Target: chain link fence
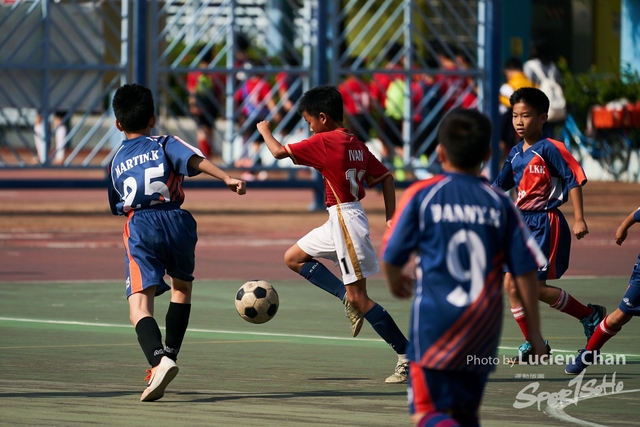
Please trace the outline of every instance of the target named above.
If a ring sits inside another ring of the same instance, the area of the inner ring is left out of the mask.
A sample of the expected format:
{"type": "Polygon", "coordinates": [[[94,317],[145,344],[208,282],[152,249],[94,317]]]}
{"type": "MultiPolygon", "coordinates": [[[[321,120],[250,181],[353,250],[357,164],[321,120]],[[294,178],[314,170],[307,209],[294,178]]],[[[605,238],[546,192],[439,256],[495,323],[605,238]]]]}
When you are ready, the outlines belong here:
{"type": "Polygon", "coordinates": [[[260,120],[271,120],[275,135],[285,143],[308,137],[308,127],[296,111],[297,101],[304,91],[320,83],[338,86],[345,100],[345,123],[390,167],[419,177],[435,149],[437,123],[447,110],[458,106],[485,108],[487,34],[487,1],[479,0],[198,0],[133,2],[60,0],[0,1],[0,122],[0,168],[104,168],[123,136],[115,129],[109,100],[122,83],[136,81],[151,87],[156,100],[158,117],[157,134],[173,133],[192,144],[222,166],[250,172],[254,178],[271,180],[282,175],[289,181],[300,179],[289,159],[274,161],[261,142],[254,125],[260,120]]]}

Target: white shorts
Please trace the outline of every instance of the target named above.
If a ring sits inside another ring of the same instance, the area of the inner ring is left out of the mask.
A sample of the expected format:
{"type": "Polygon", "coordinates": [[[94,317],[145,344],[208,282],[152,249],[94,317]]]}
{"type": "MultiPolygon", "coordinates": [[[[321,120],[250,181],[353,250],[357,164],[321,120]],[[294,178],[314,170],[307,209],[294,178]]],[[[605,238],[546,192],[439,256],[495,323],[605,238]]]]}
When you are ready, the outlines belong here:
{"type": "Polygon", "coordinates": [[[332,260],[340,267],[344,285],[349,284],[373,275],[379,271],[378,258],[370,239],[369,222],[360,202],[352,202],[335,205],[328,208],[329,218],[325,224],[309,232],[296,243],[306,253],[315,258],[323,258],[332,260]]]}

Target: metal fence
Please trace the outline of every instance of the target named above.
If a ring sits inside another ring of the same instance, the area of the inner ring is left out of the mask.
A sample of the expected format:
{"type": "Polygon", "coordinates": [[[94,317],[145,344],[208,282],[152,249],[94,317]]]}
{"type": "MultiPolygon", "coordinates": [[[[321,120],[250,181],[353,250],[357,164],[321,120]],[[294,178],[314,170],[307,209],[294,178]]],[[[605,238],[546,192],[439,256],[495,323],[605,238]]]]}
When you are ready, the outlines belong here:
{"type": "MultiPolygon", "coordinates": [[[[295,167],[289,160],[274,161],[259,140],[254,123],[265,118],[272,121],[275,134],[286,143],[307,137],[308,128],[295,109],[297,100],[309,87],[326,83],[338,86],[345,99],[345,122],[389,166],[414,176],[424,169],[434,148],[437,122],[448,109],[458,106],[492,111],[494,102],[483,94],[492,92],[497,73],[491,73],[491,25],[493,0],[274,0],[90,1],[68,0],[2,1],[0,6],[0,168],[105,168],[120,140],[109,103],[116,88],[126,82],[140,82],[152,88],[158,109],[157,134],[173,133],[200,148],[221,165],[253,172],[254,178],[270,181],[295,167]]],[[[274,185],[295,185],[296,174],[288,173],[274,185]]]]}

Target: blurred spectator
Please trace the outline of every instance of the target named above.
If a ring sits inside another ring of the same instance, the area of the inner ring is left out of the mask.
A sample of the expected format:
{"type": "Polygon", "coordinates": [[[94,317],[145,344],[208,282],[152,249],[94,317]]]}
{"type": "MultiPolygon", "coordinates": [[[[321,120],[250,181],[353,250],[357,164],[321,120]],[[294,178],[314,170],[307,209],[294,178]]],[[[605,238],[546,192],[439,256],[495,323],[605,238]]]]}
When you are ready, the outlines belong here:
{"type": "MultiPolygon", "coordinates": [[[[234,103],[239,110],[238,122],[240,126],[243,140],[243,156],[235,162],[235,167],[252,167],[261,163],[259,154],[261,145],[264,141],[256,127],[259,122],[267,119],[272,112],[277,123],[280,119],[280,115],[277,111],[277,107],[272,92],[272,87],[262,72],[247,72],[247,77],[240,85],[234,95],[234,103]]],[[[256,179],[251,173],[245,173],[242,179],[249,180],[256,179]]],[[[249,70],[253,68],[253,64],[249,63],[245,65],[245,69],[249,70]]],[[[266,174],[262,173],[257,176],[262,179],[266,174]]]]}
{"type": "MultiPolygon", "coordinates": [[[[396,73],[379,73],[372,73],[372,79],[370,83],[370,89],[372,100],[375,100],[376,108],[371,107],[374,111],[381,111],[384,116],[387,104],[387,92],[392,82],[398,80],[404,80],[404,74],[400,72],[396,73]]],[[[397,121],[391,118],[386,118],[380,122],[381,133],[380,138],[382,140],[381,153],[383,160],[389,161],[393,156],[389,147],[393,147],[396,153],[401,153],[403,144],[401,128],[397,121]]],[[[388,46],[385,55],[386,62],[384,65],[384,70],[395,70],[402,71],[404,62],[403,45],[397,42],[395,42],[388,46]]]]}
{"type": "MultiPolygon", "coordinates": [[[[369,85],[356,75],[350,73],[345,80],[337,86],[342,96],[344,104],[344,109],[346,116],[346,124],[348,129],[361,141],[367,143],[370,139],[371,122],[369,118],[370,116],[370,89],[369,85]]],[[[347,65],[351,68],[354,64],[354,58],[350,58],[347,65]]]]}
{"type": "Polygon", "coordinates": [[[534,83],[524,74],[522,62],[517,58],[512,58],[507,59],[504,65],[503,70],[506,80],[506,82],[501,85],[499,95],[499,111],[501,115],[500,141],[501,155],[506,156],[517,141],[517,135],[512,123],[512,108],[510,102],[511,95],[518,89],[525,87],[535,87],[534,83]]]}
{"type": "MultiPolygon", "coordinates": [[[[63,120],[67,112],[65,111],[56,111],[53,116],[52,127],[55,143],[55,149],[53,153],[52,163],[58,165],[63,163],[65,156],[65,152],[67,133],[67,123],[63,120]]],[[[41,114],[38,112],[35,119],[34,126],[34,142],[37,154],[37,158],[36,161],[43,164],[47,161],[47,156],[44,132],[44,124],[41,114]]]]}
{"type": "MultiPolygon", "coordinates": [[[[251,60],[249,54],[251,47],[251,43],[247,35],[243,33],[237,33],[234,38],[235,42],[234,63],[234,68],[238,69],[242,69],[246,66],[251,64],[251,60]]],[[[241,81],[245,80],[247,76],[244,71],[238,71],[235,76],[235,88],[239,85],[241,81]]]]}
{"type": "MultiPolygon", "coordinates": [[[[530,51],[530,59],[523,64],[523,71],[527,78],[535,84],[535,87],[540,87],[541,83],[541,78],[540,73],[559,84],[561,83],[561,73],[552,58],[548,44],[544,41],[536,41],[531,44],[530,51]]],[[[555,133],[556,127],[564,123],[564,117],[556,120],[552,118],[545,123],[542,129],[542,133],[550,137],[555,137],[555,133]]],[[[550,99],[550,111],[553,106],[554,100],[547,94],[550,99]]]]}
{"type": "MultiPolygon", "coordinates": [[[[417,152],[421,147],[435,131],[441,119],[443,110],[440,104],[441,97],[439,87],[434,75],[427,72],[415,75],[411,90],[412,94],[413,116],[413,155],[418,157],[417,152]],[[432,114],[432,119],[428,122],[425,120],[432,114]]],[[[438,143],[435,134],[432,142],[427,146],[421,161],[426,162],[427,158],[433,151],[438,143]]],[[[437,68],[438,64],[434,59],[429,59],[425,62],[430,69],[437,68]]]]}
{"type": "Polygon", "coordinates": [[[466,89],[473,83],[465,77],[457,75],[453,72],[463,69],[463,65],[467,62],[465,60],[459,65],[456,59],[456,53],[458,50],[449,45],[445,45],[437,41],[433,45],[437,55],[438,61],[442,70],[452,73],[443,73],[436,76],[436,81],[440,86],[441,95],[445,100],[444,109],[448,110],[454,107],[471,108],[475,108],[477,100],[472,91],[466,89]]]}
{"type": "MultiPolygon", "coordinates": [[[[281,127],[281,132],[286,135],[291,133],[299,122],[301,117],[297,112],[295,108],[296,103],[302,95],[303,91],[301,78],[299,74],[290,73],[286,71],[282,71],[276,74],[276,85],[278,89],[278,96],[281,102],[281,106],[279,111],[282,118],[281,127]]],[[[285,67],[297,67],[301,64],[295,54],[288,52],[284,55],[285,67]]]]}
{"type": "Polygon", "coordinates": [[[197,141],[198,147],[206,158],[210,158],[215,152],[214,146],[215,128],[215,122],[221,114],[221,101],[224,90],[224,76],[219,74],[205,71],[210,65],[212,58],[211,51],[207,50],[201,57],[198,64],[200,70],[188,72],[186,86],[189,93],[189,106],[190,112],[196,121],[198,126],[197,133],[197,141]]]}

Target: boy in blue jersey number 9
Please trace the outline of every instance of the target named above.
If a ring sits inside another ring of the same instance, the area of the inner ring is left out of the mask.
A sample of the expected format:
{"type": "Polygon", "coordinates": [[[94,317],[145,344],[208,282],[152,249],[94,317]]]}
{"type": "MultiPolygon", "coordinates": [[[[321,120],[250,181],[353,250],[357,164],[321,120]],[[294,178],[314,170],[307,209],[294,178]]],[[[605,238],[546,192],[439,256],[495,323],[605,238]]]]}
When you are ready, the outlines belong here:
{"type": "Polygon", "coordinates": [[[536,281],[536,271],[546,260],[509,197],[478,176],[482,163],[490,157],[491,124],[488,117],[475,110],[455,109],[440,122],[438,134],[439,145],[436,151],[445,173],[411,185],[402,196],[392,222],[392,227],[385,233],[382,252],[383,267],[391,293],[400,298],[408,298],[415,291],[412,307],[409,344],[406,357],[410,360],[408,395],[411,418],[416,426],[479,426],[478,412],[488,374],[496,365],[481,362],[496,357],[502,321],[502,280],[504,263],[510,267],[521,295],[529,326],[530,340],[535,354],[544,355],[544,344],[540,335],[536,281]],[[415,253],[415,279],[410,278],[402,270],[415,253]]]}
{"type": "Polygon", "coordinates": [[[166,387],[178,373],[176,361],[190,317],[195,248],[197,239],[196,222],[189,212],[180,208],[184,200],[182,185],[184,176],[193,176],[202,172],[221,180],[233,191],[240,195],[246,192],[246,182],[231,177],[207,160],[200,151],[175,136],[150,136],[156,122],[152,93],[145,86],[128,83],[117,90],[113,100],[113,108],[116,119],[115,125],[126,137],[109,165],[109,202],[113,215],[127,215],[124,233],[127,296],[130,310],[130,320],[135,327],[139,342],[151,368],[147,373],[148,386],[141,395],[141,401],[152,401],[162,398],[166,387]],[[166,340],[163,346],[161,332],[154,317],[154,297],[171,289],[171,300],[166,316],[166,340]],[[162,280],[166,272],[171,278],[171,288],[162,280]]]}

